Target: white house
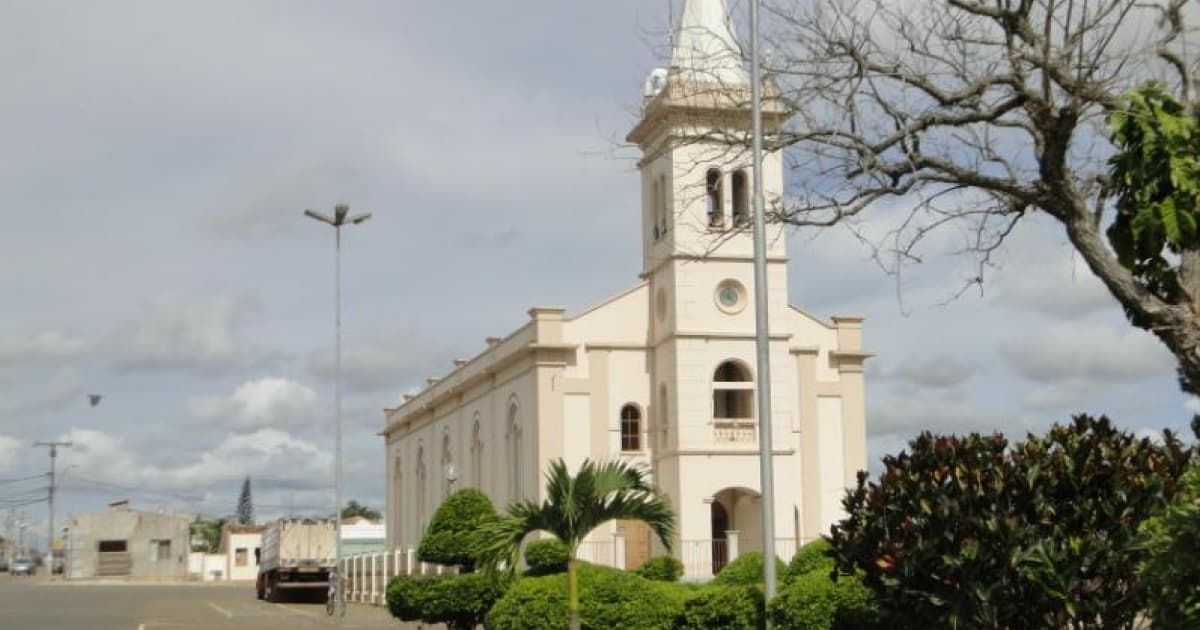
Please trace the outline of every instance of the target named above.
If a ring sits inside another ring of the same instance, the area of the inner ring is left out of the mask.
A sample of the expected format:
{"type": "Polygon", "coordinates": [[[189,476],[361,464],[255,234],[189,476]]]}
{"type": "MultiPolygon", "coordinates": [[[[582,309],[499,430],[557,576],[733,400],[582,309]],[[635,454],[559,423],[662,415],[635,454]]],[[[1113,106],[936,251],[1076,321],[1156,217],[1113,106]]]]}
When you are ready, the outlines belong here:
{"type": "Polygon", "coordinates": [[[225,579],[232,581],[241,580],[253,580],[257,577],[261,554],[263,526],[246,525],[230,525],[223,527],[220,548],[220,552],[225,558],[225,579]]]}
{"type": "MultiPolygon", "coordinates": [[[[542,475],[550,461],[562,457],[573,468],[585,459],[619,458],[647,466],[679,515],[676,551],[694,577],[712,573],[733,552],[762,548],[756,388],[754,293],[750,215],[750,154],[738,143],[750,125],[749,84],[722,0],[687,0],[675,36],[671,68],[653,72],[647,82],[642,118],[627,138],[641,148],[641,223],[642,269],[637,283],[582,312],[568,315],[559,307],[534,307],[526,324],[503,338],[489,338],[487,348],[385,414],[388,544],[393,550],[415,546],[427,521],[453,484],[480,488],[501,506],[516,498],[542,498],[542,475]],[[453,463],[458,479],[449,481],[444,471],[453,463]]],[[[797,543],[823,534],[841,513],[840,498],[866,460],[861,317],[819,318],[788,302],[788,261],[783,227],[768,229],[769,316],[776,531],[780,556],[788,556],[797,543]]],[[[625,563],[633,568],[655,549],[644,525],[621,522],[593,534],[594,551],[621,537],[625,563]]],[[[784,191],[782,156],[778,152],[765,155],[764,176],[767,204],[779,199],[784,191]]],[[[769,100],[763,115],[767,129],[777,128],[789,115],[777,102],[769,100]]],[[[800,273],[837,273],[828,269],[799,269],[800,273]]]]}

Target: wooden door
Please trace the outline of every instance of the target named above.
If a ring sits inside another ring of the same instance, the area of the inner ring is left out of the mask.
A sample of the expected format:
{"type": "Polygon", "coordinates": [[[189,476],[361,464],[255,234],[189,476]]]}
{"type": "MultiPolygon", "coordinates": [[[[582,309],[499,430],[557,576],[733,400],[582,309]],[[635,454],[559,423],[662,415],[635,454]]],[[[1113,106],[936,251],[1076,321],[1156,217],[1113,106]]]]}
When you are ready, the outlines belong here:
{"type": "Polygon", "coordinates": [[[617,520],[617,531],[625,536],[625,569],[633,570],[641,566],[651,555],[651,530],[645,523],[635,520],[617,520]]]}

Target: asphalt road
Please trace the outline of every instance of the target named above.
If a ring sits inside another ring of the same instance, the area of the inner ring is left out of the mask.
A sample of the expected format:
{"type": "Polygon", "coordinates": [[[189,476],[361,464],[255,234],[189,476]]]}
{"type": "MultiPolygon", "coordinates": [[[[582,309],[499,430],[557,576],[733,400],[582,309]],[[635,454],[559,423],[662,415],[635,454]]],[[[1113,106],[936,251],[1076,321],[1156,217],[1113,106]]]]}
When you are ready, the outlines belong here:
{"type": "Polygon", "coordinates": [[[16,578],[0,573],[0,628],[7,630],[194,630],[220,629],[241,630],[280,630],[324,626],[351,628],[417,628],[392,619],[383,609],[350,603],[345,618],[326,617],[323,601],[292,601],[276,604],[257,601],[252,583],[169,585],[77,583],[50,582],[44,578],[16,578]]]}

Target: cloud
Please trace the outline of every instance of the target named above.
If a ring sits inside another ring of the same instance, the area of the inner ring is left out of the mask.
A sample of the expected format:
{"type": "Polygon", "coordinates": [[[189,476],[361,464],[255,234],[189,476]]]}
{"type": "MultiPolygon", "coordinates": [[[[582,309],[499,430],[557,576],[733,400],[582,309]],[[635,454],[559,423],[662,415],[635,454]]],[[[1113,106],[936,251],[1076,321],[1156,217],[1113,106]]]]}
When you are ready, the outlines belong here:
{"type": "Polygon", "coordinates": [[[280,377],[266,377],[241,383],[233,392],[226,396],[197,397],[189,400],[188,404],[195,418],[238,429],[254,429],[268,427],[295,427],[309,425],[318,415],[316,392],[308,386],[280,377]]]}
{"type": "Polygon", "coordinates": [[[960,385],[970,379],[976,370],[967,360],[945,353],[912,356],[898,363],[897,367],[890,371],[878,375],[883,378],[890,378],[927,388],[948,388],[960,385]]]}
{"type": "Polygon", "coordinates": [[[1010,338],[1000,344],[999,351],[1007,363],[1023,377],[1036,381],[1059,381],[1074,378],[1113,383],[1119,383],[1155,377],[1170,377],[1176,363],[1170,353],[1148,333],[1125,325],[1119,327],[1101,324],[1062,323],[1053,325],[1027,336],[1010,338]]]}
{"type": "Polygon", "coordinates": [[[8,416],[18,416],[48,411],[61,408],[72,403],[82,404],[84,400],[84,394],[76,368],[68,366],[57,370],[43,390],[35,393],[30,397],[22,399],[14,399],[0,398],[0,414],[8,416]]]}
{"type": "MultiPolygon", "coordinates": [[[[352,388],[367,391],[374,391],[387,388],[393,389],[429,376],[439,376],[451,370],[454,353],[448,346],[427,335],[422,335],[410,327],[402,325],[376,328],[343,344],[342,369],[343,383],[352,388]]],[[[333,380],[336,366],[334,349],[330,347],[313,353],[309,359],[309,369],[314,376],[326,382],[333,380]]]]}
{"type": "Polygon", "coordinates": [[[15,466],[17,454],[21,446],[21,442],[9,436],[0,435],[0,472],[6,472],[15,466]]]}
{"type": "Polygon", "coordinates": [[[231,366],[241,358],[239,334],[240,325],[250,306],[248,300],[229,295],[203,296],[170,293],[151,298],[140,315],[120,325],[108,338],[105,345],[115,364],[120,368],[133,371],[166,369],[207,370],[231,366]]]}
{"type": "Polygon", "coordinates": [[[1076,319],[1096,312],[1117,308],[1117,303],[1101,282],[1073,253],[1066,261],[1059,259],[1037,266],[1025,265],[1000,275],[994,301],[1000,305],[1038,313],[1060,319],[1076,319]]]}
{"type": "Polygon", "coordinates": [[[58,331],[45,331],[28,338],[0,340],[0,365],[61,362],[74,360],[83,356],[89,348],[88,341],[80,337],[58,331]]]}
{"type": "Polygon", "coordinates": [[[964,398],[961,391],[944,392],[939,395],[908,395],[900,396],[884,395],[870,400],[867,418],[867,430],[872,439],[881,439],[887,436],[900,436],[906,440],[925,430],[941,433],[957,433],[1007,431],[1011,428],[1012,420],[996,410],[964,398]]]}
{"type": "Polygon", "coordinates": [[[295,487],[308,488],[325,487],[332,460],[331,454],[312,443],[298,438],[283,430],[268,428],[246,433],[229,433],[215,446],[188,454],[185,440],[174,447],[179,453],[176,464],[151,464],[143,460],[121,437],[97,430],[75,427],[62,437],[75,445],[62,456],[62,465],[75,467],[68,474],[82,484],[95,483],[113,488],[114,492],[127,491],[133,493],[163,491],[187,492],[191,496],[198,490],[216,485],[231,487],[248,475],[269,486],[271,479],[286,480],[295,487]]]}

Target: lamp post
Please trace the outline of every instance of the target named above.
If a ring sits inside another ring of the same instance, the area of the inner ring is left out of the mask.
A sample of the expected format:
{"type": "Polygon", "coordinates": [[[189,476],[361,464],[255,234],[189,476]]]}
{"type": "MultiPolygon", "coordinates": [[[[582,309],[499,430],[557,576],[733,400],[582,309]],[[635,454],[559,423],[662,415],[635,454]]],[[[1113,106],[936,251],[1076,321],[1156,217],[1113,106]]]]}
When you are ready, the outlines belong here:
{"type": "Polygon", "coordinates": [[[760,479],[762,494],[762,525],[765,589],[766,602],[772,601],[776,591],[773,470],[771,391],[767,272],[766,265],[765,209],[763,186],[762,72],[760,58],[760,0],[750,0],[751,24],[751,57],[753,188],[753,257],[755,285],[756,345],[757,365],[760,383],[758,389],[760,466],[760,479]]]}
{"type": "Polygon", "coordinates": [[[349,217],[349,206],[343,203],[335,205],[334,217],[308,209],[304,210],[304,215],[333,227],[335,231],[335,462],[334,466],[335,496],[335,569],[340,577],[336,582],[336,603],[341,615],[345,615],[345,595],[344,580],[340,579],[343,556],[341,517],[343,494],[342,440],[341,377],[341,296],[340,231],[345,224],[358,225],[371,218],[370,212],[349,217]]]}

